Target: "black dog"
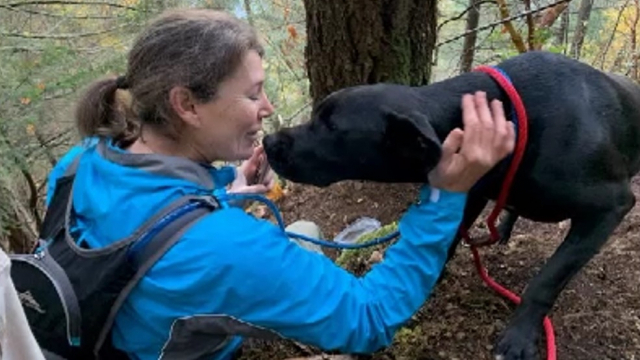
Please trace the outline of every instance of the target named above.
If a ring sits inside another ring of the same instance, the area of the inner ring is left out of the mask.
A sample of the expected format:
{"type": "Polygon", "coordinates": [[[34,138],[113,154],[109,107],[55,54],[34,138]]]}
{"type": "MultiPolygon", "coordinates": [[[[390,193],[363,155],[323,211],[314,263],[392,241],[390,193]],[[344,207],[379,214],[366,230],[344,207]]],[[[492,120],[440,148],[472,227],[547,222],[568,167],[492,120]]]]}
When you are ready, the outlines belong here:
{"type": "MultiPolygon", "coordinates": [[[[560,55],[544,52],[528,52],[498,64],[511,78],[525,105],[529,120],[529,140],[519,169],[513,183],[506,207],[512,215],[501,225],[501,234],[507,238],[518,215],[539,222],[558,222],[571,218],[571,229],[562,244],[529,284],[507,328],[501,333],[495,353],[508,360],[537,358],[537,342],[540,336],[543,320],[566,285],[599,250],[635,203],[629,180],[640,170],[640,88],[624,77],[601,72],[587,65],[560,55]]],[[[472,71],[425,87],[412,87],[388,84],[358,86],[335,92],[322,101],[314,110],[310,122],[266,136],[263,142],[270,164],[277,173],[295,182],[324,186],[343,180],[365,180],[390,183],[427,183],[427,173],[437,164],[441,154],[441,143],[452,129],[462,126],[460,101],[463,94],[485,90],[489,99],[497,98],[504,102],[506,115],[510,113],[510,102],[505,92],[488,74],[472,71]]],[[[490,199],[496,200],[508,166],[508,160],[496,166],[470,192],[463,223],[468,229],[490,199]]]]}

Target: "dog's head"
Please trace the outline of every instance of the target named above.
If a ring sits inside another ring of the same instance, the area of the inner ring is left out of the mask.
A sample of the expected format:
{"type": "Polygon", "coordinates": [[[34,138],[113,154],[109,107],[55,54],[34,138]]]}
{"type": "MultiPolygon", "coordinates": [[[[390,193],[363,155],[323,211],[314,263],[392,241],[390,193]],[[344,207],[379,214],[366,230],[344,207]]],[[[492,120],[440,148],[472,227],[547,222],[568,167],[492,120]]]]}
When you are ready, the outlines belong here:
{"type": "Polygon", "coordinates": [[[410,87],[387,84],[377,84],[349,88],[335,92],[323,100],[313,111],[310,121],[299,126],[283,129],[264,138],[263,143],[269,163],[276,173],[292,181],[319,186],[326,186],[342,180],[366,180],[380,182],[427,182],[427,174],[437,163],[441,154],[441,144],[426,116],[417,111],[417,98],[410,87]]]}

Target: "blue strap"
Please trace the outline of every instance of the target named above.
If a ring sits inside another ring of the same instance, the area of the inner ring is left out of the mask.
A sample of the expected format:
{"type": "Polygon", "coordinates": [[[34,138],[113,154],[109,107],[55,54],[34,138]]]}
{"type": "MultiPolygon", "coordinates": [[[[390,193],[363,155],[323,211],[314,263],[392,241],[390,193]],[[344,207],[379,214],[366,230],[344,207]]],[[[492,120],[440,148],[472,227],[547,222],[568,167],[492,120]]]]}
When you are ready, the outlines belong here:
{"type": "Polygon", "coordinates": [[[205,215],[217,207],[216,205],[211,202],[198,199],[195,199],[179,206],[164,215],[142,234],[138,238],[130,247],[127,255],[134,264],[141,265],[165,244],[179,231],[199,217],[205,215]]]}

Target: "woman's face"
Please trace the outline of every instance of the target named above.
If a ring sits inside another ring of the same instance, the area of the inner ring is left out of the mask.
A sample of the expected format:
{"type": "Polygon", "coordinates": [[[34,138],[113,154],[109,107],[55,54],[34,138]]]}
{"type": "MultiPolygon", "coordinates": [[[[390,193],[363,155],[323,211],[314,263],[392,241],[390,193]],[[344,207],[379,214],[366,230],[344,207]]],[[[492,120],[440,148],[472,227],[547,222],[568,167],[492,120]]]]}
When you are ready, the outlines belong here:
{"type": "Polygon", "coordinates": [[[259,132],[262,128],[262,119],[271,115],[274,110],[264,91],[263,86],[265,76],[260,55],[255,51],[248,51],[233,74],[220,84],[215,98],[208,102],[193,105],[193,110],[198,118],[198,126],[191,129],[189,136],[192,141],[193,150],[198,153],[201,160],[209,162],[218,160],[225,161],[234,161],[247,159],[252,155],[254,143],[258,140],[259,132]]]}

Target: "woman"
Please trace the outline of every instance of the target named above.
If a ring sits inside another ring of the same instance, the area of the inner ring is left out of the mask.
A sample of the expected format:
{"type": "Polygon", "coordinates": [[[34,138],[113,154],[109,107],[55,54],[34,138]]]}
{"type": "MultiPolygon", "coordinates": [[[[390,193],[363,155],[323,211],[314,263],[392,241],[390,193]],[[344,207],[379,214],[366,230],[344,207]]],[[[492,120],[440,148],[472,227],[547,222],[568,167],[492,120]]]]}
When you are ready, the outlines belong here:
{"type": "MultiPolygon", "coordinates": [[[[134,359],[181,358],[232,359],[244,337],[285,337],[325,349],[353,353],[373,352],[391,343],[395,331],[424,303],[440,273],[460,221],[468,188],[514,148],[513,128],[508,126],[498,101],[489,110],[484,93],[462,98],[465,130],[455,129],[445,141],[442,161],[430,175],[431,186],[424,185],[416,204],[410,207],[399,222],[400,240],[386,251],[385,260],[360,279],[335,265],[329,258],[290,242],[283,231],[272,223],[252,217],[236,206],[227,206],[201,219],[160,259],[135,288],[115,320],[112,343],[134,359]]],[[[253,29],[244,23],[224,13],[205,10],[181,10],[164,13],[146,28],[131,48],[126,75],[100,80],[91,85],[77,107],[77,125],[82,136],[90,140],[70,151],[51,173],[49,190],[53,193],[55,182],[76,155],[81,154],[73,191],[73,204],[79,220],[74,230],[79,245],[97,249],[128,236],[161,207],[186,194],[203,194],[226,188],[236,192],[266,192],[274,181],[271,173],[258,185],[246,181],[254,178],[264,152],[254,146],[263,120],[274,111],[263,89],[262,48],[253,29]],[[231,167],[213,168],[211,162],[246,160],[236,171],[231,167]]]]}

